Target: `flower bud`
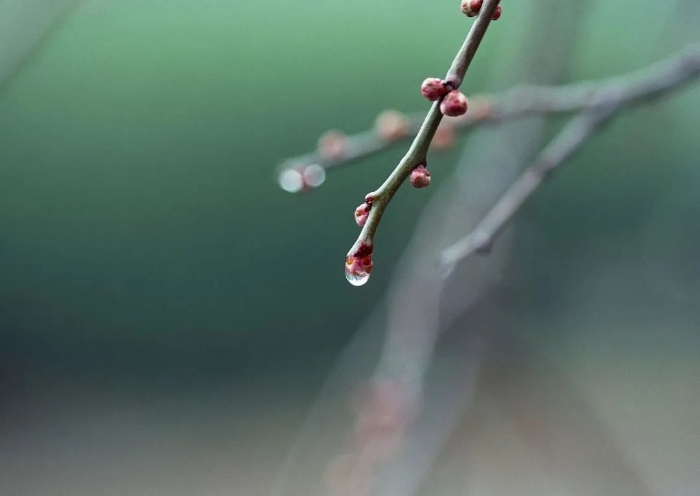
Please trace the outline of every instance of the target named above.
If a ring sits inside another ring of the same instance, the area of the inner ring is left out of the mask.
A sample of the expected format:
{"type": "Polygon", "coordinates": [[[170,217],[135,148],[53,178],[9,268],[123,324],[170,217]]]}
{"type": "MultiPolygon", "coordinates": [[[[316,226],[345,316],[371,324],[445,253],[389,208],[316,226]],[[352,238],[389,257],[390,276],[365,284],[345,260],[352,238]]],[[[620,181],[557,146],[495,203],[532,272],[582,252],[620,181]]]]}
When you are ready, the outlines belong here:
{"type": "Polygon", "coordinates": [[[413,187],[418,188],[423,188],[429,186],[431,181],[431,177],[430,173],[425,166],[421,164],[414,169],[413,170],[410,175],[410,182],[413,187]]]}
{"type": "Polygon", "coordinates": [[[502,9],[500,5],[498,6],[497,6],[492,16],[492,20],[496,21],[497,20],[501,17],[502,11],[502,9]]]}
{"type": "Polygon", "coordinates": [[[337,130],[330,130],[325,133],[319,138],[318,147],[319,155],[325,160],[339,160],[345,157],[347,150],[347,138],[345,134],[337,130]]]}
{"type": "Polygon", "coordinates": [[[365,202],[356,208],[354,215],[356,223],[359,227],[363,227],[366,223],[371,209],[371,203],[365,202]]]}
{"type": "Polygon", "coordinates": [[[481,9],[484,0],[462,0],[461,5],[461,9],[462,13],[469,17],[475,17],[481,9]]]}
{"type": "Polygon", "coordinates": [[[435,78],[428,78],[423,81],[421,88],[421,93],[427,100],[432,101],[437,101],[446,94],[446,89],[444,83],[441,79],[435,78]]]}
{"type": "Polygon", "coordinates": [[[410,128],[410,124],[408,118],[402,113],[396,110],[386,110],[379,115],[375,122],[375,132],[382,141],[390,142],[398,140],[408,135],[410,128]]]}
{"type": "Polygon", "coordinates": [[[460,116],[466,113],[468,105],[467,97],[458,90],[455,90],[448,93],[440,104],[440,109],[443,114],[447,116],[454,117],[460,116]]]}

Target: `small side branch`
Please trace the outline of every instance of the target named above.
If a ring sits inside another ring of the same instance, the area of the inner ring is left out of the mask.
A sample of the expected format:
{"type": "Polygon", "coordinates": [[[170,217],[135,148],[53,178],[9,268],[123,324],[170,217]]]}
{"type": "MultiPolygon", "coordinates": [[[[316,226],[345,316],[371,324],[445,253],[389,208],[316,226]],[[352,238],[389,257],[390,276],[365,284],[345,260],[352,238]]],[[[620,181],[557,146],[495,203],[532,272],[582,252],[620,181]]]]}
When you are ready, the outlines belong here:
{"type": "Polygon", "coordinates": [[[489,253],[494,241],[504,228],[508,221],[513,217],[526,201],[542,184],[554,170],[583,145],[586,141],[604,121],[612,115],[613,109],[608,110],[587,111],[573,118],[506,192],[477,226],[472,233],[445,250],[441,261],[450,272],[457,262],[475,253],[489,253]]]}
{"type": "MultiPolygon", "coordinates": [[[[683,66],[692,71],[700,49],[700,44],[696,44],[681,52],[651,66],[624,75],[597,81],[587,81],[558,86],[545,86],[525,85],[517,86],[503,93],[491,95],[475,95],[471,97],[468,111],[463,117],[443,119],[442,125],[453,131],[466,132],[479,125],[509,121],[533,115],[553,115],[568,114],[584,110],[590,106],[593,99],[606,95],[611,98],[622,88],[631,96],[636,94],[643,98],[653,94],[649,83],[653,81],[660,85],[658,91],[666,91],[667,86],[660,74],[684,74],[677,66],[683,66]]],[[[313,165],[317,165],[327,170],[361,161],[415,138],[424,119],[424,114],[407,114],[404,133],[391,139],[384,138],[375,130],[367,130],[345,137],[345,151],[341,157],[329,158],[315,151],[287,159],[280,165],[279,172],[313,165]]]]}
{"type": "MultiPolygon", "coordinates": [[[[448,273],[462,260],[476,253],[487,253],[499,235],[524,204],[556,169],[581,147],[605,123],[624,109],[653,100],[668,93],[700,75],[700,45],[693,45],[678,55],[664,62],[656,64],[631,76],[614,80],[591,91],[582,92],[581,96],[586,95],[586,99],[572,98],[583,110],[569,122],[502,196],[471,233],[445,250],[442,255],[442,262],[448,273]]],[[[552,100],[554,107],[561,107],[566,98],[552,100]]]]}

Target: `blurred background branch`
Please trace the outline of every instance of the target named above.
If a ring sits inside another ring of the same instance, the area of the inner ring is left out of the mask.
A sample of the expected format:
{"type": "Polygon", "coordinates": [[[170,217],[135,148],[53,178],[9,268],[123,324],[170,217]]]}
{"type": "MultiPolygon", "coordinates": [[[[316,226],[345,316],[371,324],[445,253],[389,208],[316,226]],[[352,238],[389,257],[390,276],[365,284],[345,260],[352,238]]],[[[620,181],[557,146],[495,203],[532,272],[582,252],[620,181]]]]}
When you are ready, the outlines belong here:
{"type": "Polygon", "coordinates": [[[580,101],[582,112],[571,120],[543,150],[535,160],[497,202],[470,234],[446,249],[442,257],[442,263],[451,271],[457,262],[477,252],[488,252],[499,234],[527,200],[543,183],[546,179],[588,140],[609,119],[625,108],[636,104],[649,103],[696,78],[700,72],[700,44],[692,45],[673,57],[628,76],[597,85],[595,89],[573,91],[573,95],[561,96],[568,91],[559,91],[559,95],[550,95],[554,101],[580,101]],[[577,93],[587,95],[582,99],[576,98],[577,93]]]}
{"type": "MultiPolygon", "coordinates": [[[[646,103],[642,101],[632,102],[643,98],[651,101],[662,93],[673,91],[678,86],[697,76],[699,45],[691,45],[668,59],[622,76],[616,76],[598,81],[579,82],[558,86],[518,85],[501,94],[472,96],[468,112],[460,117],[443,117],[443,126],[450,131],[467,131],[476,126],[497,123],[521,118],[535,114],[554,115],[578,112],[600,104],[611,104],[617,101],[626,105],[646,103]]],[[[415,137],[424,119],[423,114],[403,114],[390,110],[388,114],[380,114],[374,129],[343,137],[342,153],[330,156],[317,151],[284,160],[278,171],[280,185],[291,192],[300,192],[304,186],[303,172],[309,166],[327,169],[351,164],[379,153],[415,137]]],[[[313,183],[304,185],[313,188],[321,185],[313,183]]]]}

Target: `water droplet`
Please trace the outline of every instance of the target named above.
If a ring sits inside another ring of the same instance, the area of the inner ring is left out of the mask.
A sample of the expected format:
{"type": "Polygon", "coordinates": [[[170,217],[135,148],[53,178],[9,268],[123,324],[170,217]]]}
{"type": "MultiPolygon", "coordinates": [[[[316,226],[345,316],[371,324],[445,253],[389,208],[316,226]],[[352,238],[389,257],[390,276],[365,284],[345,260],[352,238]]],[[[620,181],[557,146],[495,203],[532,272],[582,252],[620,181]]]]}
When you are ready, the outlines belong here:
{"type": "Polygon", "coordinates": [[[309,187],[316,188],[320,186],[325,182],[326,178],[326,171],[321,165],[317,164],[312,164],[305,168],[303,172],[303,180],[309,187]]]}
{"type": "Polygon", "coordinates": [[[304,185],[304,179],[302,175],[298,170],[294,169],[286,169],[281,172],[278,177],[278,182],[281,188],[286,191],[292,193],[298,193],[303,189],[304,185]]]}
{"type": "Polygon", "coordinates": [[[369,279],[373,264],[371,256],[360,257],[350,256],[346,258],[345,269],[345,275],[348,282],[354,286],[363,286],[369,279]]]}
{"type": "Polygon", "coordinates": [[[349,271],[347,267],[346,268],[345,273],[347,281],[352,285],[358,287],[363,285],[369,280],[370,274],[366,273],[359,274],[349,271]]]}

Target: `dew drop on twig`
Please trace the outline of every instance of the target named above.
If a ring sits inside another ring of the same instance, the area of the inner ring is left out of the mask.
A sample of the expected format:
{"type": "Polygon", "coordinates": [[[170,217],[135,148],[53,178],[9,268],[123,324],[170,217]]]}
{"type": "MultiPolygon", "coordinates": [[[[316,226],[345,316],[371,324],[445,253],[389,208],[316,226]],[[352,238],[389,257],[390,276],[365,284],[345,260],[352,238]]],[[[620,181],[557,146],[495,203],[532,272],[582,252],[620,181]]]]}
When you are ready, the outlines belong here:
{"type": "Polygon", "coordinates": [[[350,256],[346,257],[345,270],[345,275],[348,282],[354,286],[363,286],[369,279],[373,264],[371,255],[362,257],[350,256]]]}

